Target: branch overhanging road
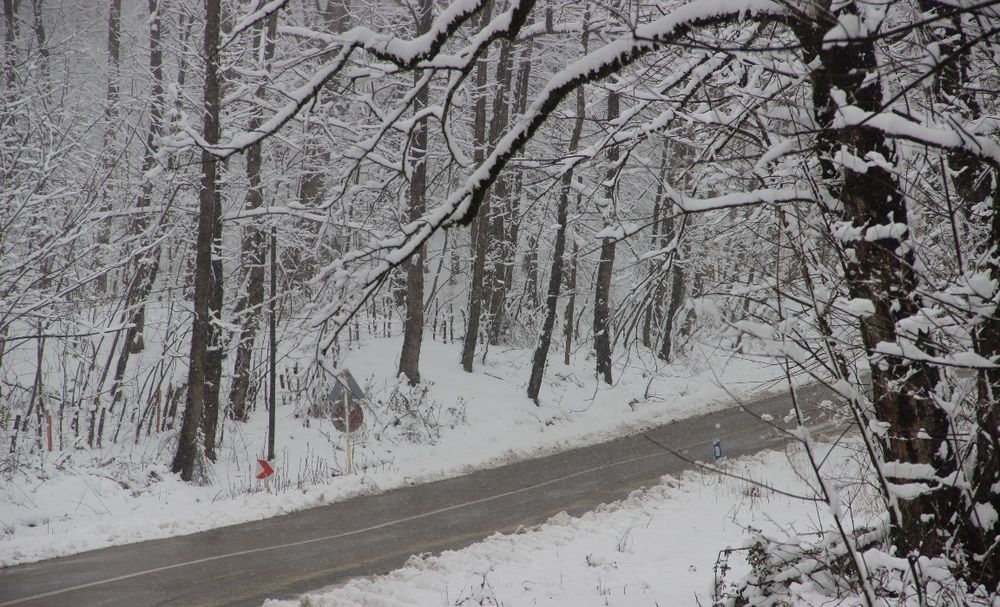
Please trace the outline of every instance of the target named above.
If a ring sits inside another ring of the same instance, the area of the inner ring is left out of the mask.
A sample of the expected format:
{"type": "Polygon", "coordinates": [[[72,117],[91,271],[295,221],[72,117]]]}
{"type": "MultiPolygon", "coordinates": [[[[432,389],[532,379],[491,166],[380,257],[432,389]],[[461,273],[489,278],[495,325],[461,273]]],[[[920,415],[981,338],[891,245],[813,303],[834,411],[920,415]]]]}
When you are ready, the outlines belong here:
{"type": "MultiPolygon", "coordinates": [[[[411,555],[465,547],[496,532],[509,532],[543,522],[562,510],[575,516],[627,496],[631,491],[656,484],[662,476],[694,468],[690,460],[712,461],[712,441],[720,439],[727,458],[782,446],[788,438],[776,428],[791,409],[791,397],[782,393],[745,406],[737,407],[677,421],[613,441],[479,471],[460,477],[407,487],[272,518],[184,536],[113,547],[55,559],[0,569],[0,607],[161,606],[259,606],[266,598],[288,598],[360,576],[384,573],[401,566],[411,555]],[[769,422],[757,418],[761,415],[775,419],[769,422]]],[[[802,408],[811,409],[830,392],[817,386],[796,390],[802,408]]],[[[830,428],[831,422],[816,409],[807,423],[811,428],[830,428]]]]}

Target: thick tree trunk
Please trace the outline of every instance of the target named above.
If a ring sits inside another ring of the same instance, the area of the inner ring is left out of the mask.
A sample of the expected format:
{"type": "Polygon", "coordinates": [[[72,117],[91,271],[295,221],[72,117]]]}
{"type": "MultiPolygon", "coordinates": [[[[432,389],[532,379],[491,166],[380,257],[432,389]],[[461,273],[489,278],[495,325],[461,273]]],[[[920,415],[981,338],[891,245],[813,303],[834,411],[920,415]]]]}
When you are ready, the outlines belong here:
{"type": "MultiPolygon", "coordinates": [[[[194,275],[194,318],[191,334],[191,350],[189,363],[187,399],[176,453],[172,463],[172,472],[179,473],[184,481],[191,481],[194,477],[207,444],[211,439],[214,449],[214,437],[205,436],[204,445],[198,435],[205,431],[204,423],[214,409],[217,415],[218,401],[212,402],[212,395],[218,396],[218,386],[213,390],[208,383],[212,377],[210,351],[213,346],[213,329],[214,305],[218,299],[215,292],[218,284],[212,257],[219,220],[219,200],[217,188],[217,160],[207,151],[203,151],[201,157],[202,167],[194,275]]],[[[206,0],[206,14],[204,44],[205,73],[204,94],[204,139],[210,143],[217,143],[219,135],[219,88],[217,47],[219,43],[221,0],[206,0]]]]}
{"type": "MultiPolygon", "coordinates": [[[[403,329],[404,335],[398,371],[405,375],[410,385],[417,385],[420,381],[419,364],[424,321],[424,283],[425,247],[421,247],[406,263],[406,315],[403,329]]],[[[410,142],[409,152],[412,171],[409,186],[409,221],[418,221],[426,211],[426,193],[428,130],[427,119],[422,118],[415,123],[410,142]]],[[[417,36],[430,30],[433,18],[433,0],[421,0],[419,8],[417,36]]],[[[428,85],[424,85],[414,99],[414,112],[418,113],[428,106],[429,98],[428,85]]],[[[415,82],[420,80],[422,74],[416,73],[415,82]]]]}
{"type": "MultiPolygon", "coordinates": [[[[616,241],[612,238],[603,238],[601,246],[595,289],[595,301],[593,325],[597,376],[607,384],[612,384],[610,308],[610,295],[614,261],[616,252],[616,241]]],[[[604,218],[604,224],[606,228],[613,224],[614,212],[614,186],[609,185],[606,191],[601,211],[604,218]]],[[[620,94],[613,90],[608,94],[607,105],[607,120],[612,121],[620,116],[620,94]]],[[[612,146],[608,152],[609,161],[614,165],[619,158],[618,146],[612,146]]],[[[611,166],[608,172],[608,180],[614,176],[615,167],[611,166]]]]}
{"type": "MultiPolygon", "coordinates": [[[[918,304],[913,250],[908,241],[907,209],[896,176],[881,165],[869,165],[863,173],[831,162],[839,150],[846,149],[856,158],[881,157],[891,165],[896,155],[881,132],[867,126],[839,129],[833,127],[837,107],[831,92],[839,89],[846,97],[846,102],[868,111],[881,111],[882,93],[873,36],[854,38],[835,45],[821,43],[832,24],[823,18],[806,42],[807,62],[818,56],[821,66],[813,72],[813,101],[819,128],[818,141],[824,176],[833,198],[841,200],[840,220],[867,236],[851,241],[842,241],[846,258],[845,276],[851,296],[872,301],[874,313],[861,321],[862,339],[872,361],[871,371],[875,417],[887,427],[883,445],[887,462],[886,476],[893,487],[915,483],[906,472],[914,466],[930,466],[937,478],[947,478],[956,468],[947,445],[949,426],[946,414],[933,403],[933,392],[938,380],[937,370],[925,362],[874,353],[880,344],[907,343],[926,350],[925,334],[898,335],[896,323],[916,313],[918,304]]],[[[954,492],[945,484],[926,492],[899,491],[887,497],[898,506],[899,519],[893,516],[891,535],[900,555],[936,556],[945,550],[946,535],[938,532],[951,524],[955,509],[954,492]]],[[[862,18],[863,11],[850,1],[837,11],[837,17],[862,18]]]]}
{"type": "MultiPolygon", "coordinates": [[[[239,298],[233,314],[240,324],[241,329],[234,360],[234,374],[229,397],[229,414],[232,420],[246,421],[248,416],[247,398],[253,382],[251,368],[253,349],[263,311],[264,301],[264,279],[267,241],[265,231],[262,226],[253,223],[245,228],[241,245],[241,260],[246,273],[245,284],[246,292],[239,298]]],[[[261,175],[262,159],[262,145],[258,142],[247,150],[246,170],[249,184],[244,207],[249,211],[260,208],[264,202],[264,186],[261,175]]],[[[274,54],[274,40],[277,24],[277,15],[272,15],[260,32],[259,45],[263,49],[262,59],[266,67],[274,54]]],[[[262,123],[261,113],[257,109],[250,122],[250,130],[258,129],[262,123]]],[[[257,96],[262,97],[264,93],[263,87],[258,87],[257,96]]]]}
{"type": "MultiPolygon", "coordinates": [[[[484,294],[483,288],[489,231],[488,224],[490,198],[488,192],[470,226],[472,265],[468,303],[468,314],[461,358],[462,367],[467,372],[472,372],[480,327],[484,294]]],[[[488,50],[481,55],[476,67],[476,81],[477,98],[475,108],[473,130],[474,161],[477,166],[482,165],[487,147],[486,133],[487,101],[485,89],[488,78],[488,50]]],[[[493,0],[487,0],[481,10],[480,27],[486,27],[491,20],[493,0]]]]}

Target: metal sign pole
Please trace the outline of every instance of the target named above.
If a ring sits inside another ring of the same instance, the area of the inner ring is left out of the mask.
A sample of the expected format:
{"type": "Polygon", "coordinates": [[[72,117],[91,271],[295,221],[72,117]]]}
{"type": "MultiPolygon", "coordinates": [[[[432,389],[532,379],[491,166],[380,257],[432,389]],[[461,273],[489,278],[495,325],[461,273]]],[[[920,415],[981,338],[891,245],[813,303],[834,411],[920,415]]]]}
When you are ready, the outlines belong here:
{"type": "Polygon", "coordinates": [[[269,391],[268,398],[269,402],[267,446],[267,461],[274,461],[275,457],[276,396],[276,356],[277,352],[276,331],[276,288],[277,270],[276,251],[277,245],[276,228],[272,225],[270,242],[271,264],[269,314],[269,333],[270,341],[269,364],[269,391]]]}
{"type": "Polygon", "coordinates": [[[347,474],[353,474],[352,434],[350,408],[350,390],[346,388],[343,392],[343,412],[345,424],[345,446],[346,458],[347,474]]]}

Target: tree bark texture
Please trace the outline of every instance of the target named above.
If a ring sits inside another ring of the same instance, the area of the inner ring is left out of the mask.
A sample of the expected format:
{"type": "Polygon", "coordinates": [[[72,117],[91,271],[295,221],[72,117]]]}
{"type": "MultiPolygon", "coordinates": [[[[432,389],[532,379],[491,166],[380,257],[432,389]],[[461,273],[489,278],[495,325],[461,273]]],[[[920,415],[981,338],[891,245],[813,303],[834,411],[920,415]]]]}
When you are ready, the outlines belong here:
{"type": "MultiPolygon", "coordinates": [[[[213,391],[208,384],[211,379],[209,353],[213,345],[213,305],[218,299],[214,292],[217,286],[212,257],[219,217],[219,201],[217,187],[217,164],[214,157],[206,150],[201,154],[202,172],[199,199],[194,276],[194,318],[191,333],[191,346],[187,387],[187,399],[176,453],[172,463],[172,471],[180,474],[183,480],[191,482],[205,452],[205,444],[199,439],[205,419],[213,408],[217,413],[218,401],[211,402],[212,395],[218,396],[218,387],[213,391]]],[[[221,0],[206,0],[206,12],[204,46],[205,71],[204,94],[204,119],[203,136],[208,143],[217,143],[219,135],[219,87],[217,51],[221,16],[221,0]]],[[[204,436],[206,445],[210,437],[204,436]]]]}
{"type": "MultiPolygon", "coordinates": [[[[129,226],[130,233],[139,239],[141,252],[136,256],[134,271],[126,295],[125,309],[127,329],[117,362],[111,392],[112,410],[120,394],[120,388],[126,372],[131,354],[142,352],[144,345],[143,338],[146,305],[159,271],[160,246],[154,244],[160,235],[160,228],[151,234],[144,234],[150,227],[147,212],[152,200],[153,184],[147,179],[143,184],[136,206],[139,212],[129,226]]],[[[143,175],[155,167],[154,149],[162,128],[164,85],[163,80],[163,57],[161,41],[161,18],[159,10],[159,0],[148,0],[150,19],[150,72],[151,76],[150,127],[147,135],[142,167],[143,175]]]]}
{"type": "MultiPolygon", "coordinates": [[[[403,342],[398,371],[405,375],[410,385],[417,385],[420,381],[419,364],[424,321],[424,283],[425,247],[421,247],[406,263],[406,315],[403,330],[403,342]]],[[[412,172],[409,185],[409,204],[408,217],[410,222],[419,220],[426,211],[426,199],[428,126],[426,116],[415,123],[410,139],[409,153],[412,172]]],[[[433,0],[421,0],[419,8],[417,36],[430,30],[433,17],[433,0]]],[[[414,98],[414,112],[418,113],[428,106],[429,100],[428,86],[424,85],[414,98]]],[[[418,73],[414,76],[416,83],[420,80],[422,74],[418,73]]]]}
{"type": "MultiPolygon", "coordinates": [[[[572,343],[574,335],[574,329],[575,307],[577,287],[577,279],[579,256],[579,247],[572,229],[569,235],[572,241],[572,252],[570,258],[570,271],[567,283],[568,298],[564,311],[564,324],[563,328],[564,346],[564,364],[569,365],[571,360],[572,343]]],[[[579,206],[579,196],[576,204],[579,206]]]]}
{"type": "MultiPolygon", "coordinates": [[[[846,94],[846,102],[868,111],[880,111],[883,100],[873,37],[856,38],[834,45],[821,43],[833,23],[821,18],[805,46],[822,64],[813,73],[813,101],[819,128],[818,141],[824,173],[832,197],[841,201],[839,220],[859,231],[864,237],[840,242],[845,250],[845,277],[851,296],[872,301],[875,313],[861,320],[861,336],[871,361],[875,417],[888,428],[883,443],[887,464],[899,466],[930,465],[938,478],[946,478],[956,467],[947,447],[949,426],[946,414],[933,403],[933,393],[938,380],[937,369],[924,362],[874,353],[879,344],[908,342],[927,351],[926,334],[898,334],[897,323],[918,312],[917,279],[913,269],[914,255],[908,241],[907,210],[897,177],[880,165],[870,165],[863,173],[831,162],[842,148],[861,159],[875,154],[892,164],[896,154],[881,132],[866,126],[835,129],[833,125],[837,107],[831,93],[836,89],[846,94]]],[[[954,524],[954,493],[945,484],[918,495],[901,492],[888,496],[891,505],[898,504],[899,519],[892,521],[891,535],[900,555],[922,554],[934,557],[945,550],[946,537],[938,531],[954,524]]],[[[837,17],[862,15],[861,10],[851,1],[838,10],[837,17]]],[[[911,484],[913,479],[887,473],[890,486],[911,484]]]]}
{"type": "MultiPolygon", "coordinates": [[[[616,252],[616,242],[614,238],[603,238],[601,244],[600,255],[595,286],[595,300],[593,324],[597,377],[608,385],[612,384],[610,305],[610,295],[614,261],[616,252]]],[[[614,194],[614,185],[609,185],[606,191],[602,211],[605,227],[609,227],[613,224],[614,194]]],[[[607,118],[610,122],[620,116],[620,94],[613,90],[608,93],[607,106],[607,118]]],[[[608,152],[608,158],[612,165],[608,172],[608,180],[612,178],[616,170],[615,165],[619,157],[619,149],[613,145],[608,152]]]]}
{"type": "MultiPolygon", "coordinates": [[[[966,502],[959,520],[964,522],[960,537],[967,552],[977,556],[968,562],[971,578],[995,589],[1000,581],[1000,552],[995,547],[1000,538],[994,527],[979,524],[976,505],[989,505],[1000,513],[1000,493],[993,488],[1000,479],[1000,370],[982,369],[977,372],[976,436],[971,485],[967,491],[966,502]]],[[[933,88],[936,104],[958,116],[962,122],[971,122],[982,118],[982,110],[972,89],[968,86],[971,49],[961,14],[956,13],[933,24],[929,36],[937,43],[942,61],[937,67],[933,88]]],[[[976,217],[973,209],[989,199],[992,210],[987,240],[973,252],[996,284],[1000,283],[1000,186],[997,182],[997,170],[963,151],[950,151],[946,157],[956,200],[969,218],[976,217]]],[[[994,359],[1000,355],[1000,320],[995,309],[973,333],[974,348],[983,358],[994,359]]],[[[927,14],[949,14],[953,6],[938,0],[921,0],[920,7],[927,14]]],[[[958,229],[954,229],[957,249],[959,245],[958,229]]],[[[952,212],[952,222],[958,220],[952,212]]]]}
{"type": "Polygon", "coordinates": [[[4,31],[4,46],[3,65],[4,77],[8,91],[13,87],[15,80],[15,67],[17,64],[17,53],[16,40],[17,36],[16,23],[16,17],[14,7],[14,0],[3,0],[3,6],[5,26],[4,31]]]}
{"type": "MultiPolygon", "coordinates": [[[[241,244],[242,265],[245,270],[245,291],[235,305],[234,315],[241,327],[234,360],[234,375],[230,390],[228,411],[231,418],[238,421],[247,421],[249,410],[247,400],[253,381],[251,370],[253,350],[264,306],[264,280],[266,256],[266,235],[264,227],[253,222],[245,228],[241,244]]],[[[262,207],[264,203],[264,186],[261,175],[262,163],[262,143],[256,143],[247,150],[246,171],[249,184],[245,202],[246,211],[251,211],[262,207]]],[[[274,52],[274,41],[277,25],[277,15],[272,15],[260,32],[259,45],[265,67],[270,61],[274,52]]],[[[259,128],[263,120],[258,109],[250,120],[250,130],[259,128]]],[[[261,97],[264,93],[263,87],[258,87],[257,96],[261,97]]]]}
{"type": "MultiPolygon", "coordinates": [[[[114,135],[120,110],[119,93],[121,34],[121,19],[122,5],[121,0],[111,0],[108,21],[108,68],[105,110],[104,114],[105,124],[102,157],[102,168],[103,178],[107,181],[102,189],[103,210],[110,210],[111,206],[108,197],[112,190],[111,177],[117,161],[114,150],[114,135]]],[[[111,230],[110,219],[104,219],[98,231],[97,240],[102,246],[107,247],[111,230]]],[[[107,291],[108,272],[102,270],[97,279],[98,290],[107,291]]]]}
{"type": "MultiPolygon", "coordinates": [[[[483,288],[488,240],[488,222],[490,199],[488,192],[482,202],[479,210],[470,227],[472,264],[468,301],[468,316],[464,338],[461,359],[463,370],[472,373],[481,319],[484,294],[483,288]]],[[[476,66],[476,87],[478,96],[476,101],[473,128],[474,161],[477,166],[481,165],[485,157],[487,146],[486,134],[487,102],[485,89],[488,79],[488,52],[484,51],[476,66]]],[[[480,27],[486,27],[491,20],[493,1],[487,0],[481,10],[480,27]]]]}
{"type": "MultiPolygon", "coordinates": [[[[666,362],[670,362],[675,352],[674,338],[676,318],[682,306],[684,298],[684,271],[682,259],[684,252],[683,244],[678,243],[680,248],[671,265],[669,283],[669,298],[667,302],[666,309],[662,314],[662,323],[660,343],[657,353],[658,358],[666,362]]],[[[662,242],[668,242],[676,238],[676,219],[672,216],[668,216],[663,220],[661,230],[662,242]]]]}
{"type": "MultiPolygon", "coordinates": [[[[553,255],[546,298],[546,314],[544,319],[540,339],[532,358],[532,368],[527,391],[529,397],[539,406],[539,396],[552,338],[557,310],[558,299],[563,281],[563,272],[569,205],[574,175],[574,171],[571,167],[563,174],[557,209],[557,224],[553,255]]],[[[568,154],[573,154],[578,148],[586,111],[583,86],[576,90],[576,115],[568,149],[568,154]]],[[[586,46],[586,34],[583,42],[586,46]]]]}

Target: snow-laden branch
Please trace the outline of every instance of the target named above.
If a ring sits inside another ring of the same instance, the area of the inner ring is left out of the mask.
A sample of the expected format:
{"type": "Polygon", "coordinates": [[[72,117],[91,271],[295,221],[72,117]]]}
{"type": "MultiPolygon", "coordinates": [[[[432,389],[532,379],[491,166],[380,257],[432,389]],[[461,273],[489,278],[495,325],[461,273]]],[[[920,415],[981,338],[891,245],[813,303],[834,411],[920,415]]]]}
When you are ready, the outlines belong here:
{"type": "Polygon", "coordinates": [[[954,352],[943,356],[934,356],[922,350],[914,344],[902,341],[900,342],[880,342],[874,349],[874,353],[879,355],[900,358],[916,362],[923,362],[941,366],[974,369],[996,369],[1000,366],[994,362],[973,351],[954,352]]]}
{"type": "Polygon", "coordinates": [[[907,140],[917,143],[948,150],[962,151],[1000,168],[1000,145],[992,139],[976,134],[972,125],[957,125],[921,124],[900,115],[888,112],[871,112],[852,105],[844,105],[839,107],[833,124],[834,128],[865,127],[876,129],[890,137],[907,140]]]}
{"type": "Polygon", "coordinates": [[[470,43],[458,54],[439,57],[440,62],[429,62],[437,57],[443,45],[466,21],[480,10],[486,0],[457,0],[444,9],[435,19],[428,32],[407,41],[393,35],[377,33],[363,26],[358,26],[338,35],[320,34],[304,28],[281,26],[278,31],[302,37],[314,38],[326,44],[326,52],[336,52],[335,57],[312,74],[306,83],[283,94],[290,100],[256,129],[235,135],[229,141],[211,144],[204,140],[192,125],[182,125],[179,135],[165,139],[164,148],[176,152],[195,145],[222,159],[243,151],[260,142],[281,128],[311,102],[327,83],[340,74],[354,51],[361,49],[400,68],[449,69],[464,69],[474,61],[480,52],[496,39],[515,36],[524,24],[528,14],[534,6],[534,0],[518,0],[473,36],[470,43]]]}
{"type": "Polygon", "coordinates": [[[814,194],[810,190],[794,187],[774,189],[760,189],[748,192],[740,192],[707,198],[697,198],[688,196],[667,187],[667,198],[683,212],[690,213],[698,213],[715,210],[764,204],[782,204],[796,202],[810,202],[815,200],[814,194]]]}
{"type": "Polygon", "coordinates": [[[231,32],[225,35],[216,50],[221,52],[234,40],[259,22],[264,20],[284,8],[287,4],[289,0],[270,0],[241,18],[233,28],[231,32]]]}
{"type": "MultiPolygon", "coordinates": [[[[723,3],[716,0],[696,0],[675,9],[655,21],[643,25],[582,57],[551,77],[527,110],[498,142],[490,154],[457,191],[453,192],[445,201],[418,220],[402,228],[398,235],[379,241],[346,255],[320,276],[333,279],[336,286],[345,289],[344,301],[334,301],[320,309],[313,319],[318,326],[333,320],[336,329],[318,344],[323,352],[332,344],[344,322],[360,308],[373,285],[382,283],[390,272],[418,250],[438,230],[451,226],[468,224],[476,214],[487,191],[511,158],[529,141],[561,102],[581,85],[607,77],[655,50],[678,40],[694,28],[755,18],[760,19],[785,17],[785,9],[781,3],[768,0],[741,0],[723,3]],[[357,270],[347,270],[349,264],[373,260],[373,264],[357,270]]],[[[745,194],[720,197],[710,202],[680,199],[680,207],[689,210],[740,206],[757,202],[781,202],[808,199],[802,192],[791,190],[759,191],[755,199],[747,199],[745,194]]],[[[514,20],[511,33],[516,35],[521,24],[514,20]]],[[[404,47],[389,46],[401,53],[404,47]]],[[[524,3],[515,3],[516,9],[524,3]]]]}

